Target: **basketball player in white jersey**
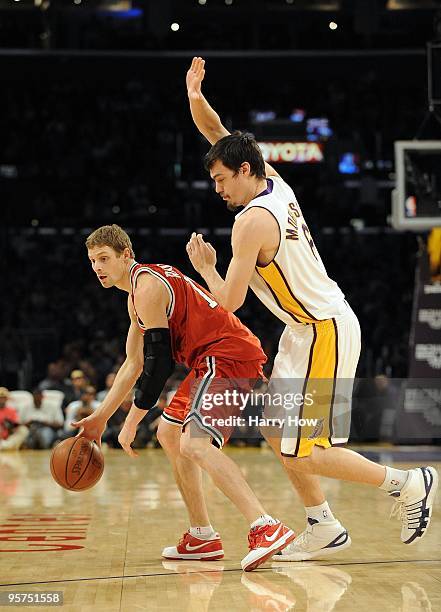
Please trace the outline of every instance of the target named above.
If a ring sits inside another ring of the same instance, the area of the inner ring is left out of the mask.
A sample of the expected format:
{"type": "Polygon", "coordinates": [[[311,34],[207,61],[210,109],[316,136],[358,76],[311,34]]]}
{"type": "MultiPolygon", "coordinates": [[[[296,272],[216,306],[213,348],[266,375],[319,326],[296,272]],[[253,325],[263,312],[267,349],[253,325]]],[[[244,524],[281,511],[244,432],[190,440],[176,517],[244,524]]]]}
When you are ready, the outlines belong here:
{"type": "Polygon", "coordinates": [[[337,446],[346,443],[349,435],[349,420],[344,418],[350,410],[352,387],[360,352],[360,329],[358,321],[337,284],[328,277],[293,191],[272,167],[265,162],[253,135],[237,132],[230,134],[222,124],[219,117],[202,94],[201,84],[205,74],[203,58],[194,58],[187,75],[187,87],[191,112],[195,124],[212,146],[205,159],[205,166],[214,182],[216,191],[232,211],[237,211],[232,233],[232,258],[224,280],[216,271],[216,251],[199,235],[193,234],[187,246],[187,251],[194,268],[201,274],[215,298],[226,310],[235,311],[243,304],[249,286],[269,310],[286,324],[275,360],[271,380],[275,389],[301,391],[304,399],[291,414],[303,418],[316,417],[316,427],[301,427],[286,423],[278,436],[265,434],[306,507],[307,529],[278,556],[277,560],[293,561],[320,558],[347,548],[351,542],[347,531],[333,515],[321,489],[318,476],[363,483],[382,489],[396,500],[395,510],[402,522],[401,541],[411,545],[426,535],[438,482],[437,471],[431,467],[403,470],[377,464],[350,450],[337,446]],[[307,392],[318,392],[319,401],[307,402],[307,392]]]}

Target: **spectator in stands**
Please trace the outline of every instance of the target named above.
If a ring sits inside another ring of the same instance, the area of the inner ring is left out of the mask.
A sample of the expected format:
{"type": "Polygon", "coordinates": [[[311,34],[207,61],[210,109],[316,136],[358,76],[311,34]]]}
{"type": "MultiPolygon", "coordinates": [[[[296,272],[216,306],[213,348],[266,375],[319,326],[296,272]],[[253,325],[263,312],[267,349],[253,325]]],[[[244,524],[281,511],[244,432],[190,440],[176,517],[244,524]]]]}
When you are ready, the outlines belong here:
{"type": "Polygon", "coordinates": [[[97,382],[97,376],[96,371],[94,367],[88,358],[82,357],[78,364],[78,368],[82,373],[84,377],[85,381],[85,385],[89,384],[96,387],[97,385],[96,380],[97,382]]]}
{"type": "Polygon", "coordinates": [[[9,397],[9,393],[8,389],[4,387],[0,387],[0,450],[16,450],[20,448],[28,433],[28,429],[19,423],[19,419],[17,411],[12,406],[8,404],[9,397]]]}
{"type": "Polygon", "coordinates": [[[40,389],[36,388],[33,392],[33,405],[23,412],[21,416],[22,422],[29,428],[29,434],[25,441],[25,447],[32,449],[47,449],[51,448],[56,436],[56,431],[63,426],[64,420],[61,406],[50,400],[40,389]]]}
{"type": "Polygon", "coordinates": [[[101,403],[105,398],[109,391],[112,386],[116,376],[116,372],[111,372],[107,374],[105,381],[105,389],[101,390],[97,395],[97,400],[101,403]]]}
{"type": "Polygon", "coordinates": [[[50,389],[51,390],[59,390],[65,394],[69,393],[70,389],[70,385],[64,378],[65,374],[61,363],[58,361],[56,362],[49,363],[47,370],[47,377],[38,384],[38,388],[42,391],[50,389]]]}
{"type": "Polygon", "coordinates": [[[75,369],[71,372],[70,377],[71,385],[69,391],[65,395],[62,407],[64,411],[68,405],[72,403],[80,400],[83,391],[89,382],[86,377],[83,371],[79,369],[75,369]]]}
{"type": "Polygon", "coordinates": [[[67,406],[64,424],[64,430],[68,435],[63,437],[69,437],[77,433],[77,429],[75,429],[71,426],[71,422],[79,420],[88,416],[101,404],[96,399],[96,388],[88,384],[81,392],[80,399],[72,402],[67,406]]]}

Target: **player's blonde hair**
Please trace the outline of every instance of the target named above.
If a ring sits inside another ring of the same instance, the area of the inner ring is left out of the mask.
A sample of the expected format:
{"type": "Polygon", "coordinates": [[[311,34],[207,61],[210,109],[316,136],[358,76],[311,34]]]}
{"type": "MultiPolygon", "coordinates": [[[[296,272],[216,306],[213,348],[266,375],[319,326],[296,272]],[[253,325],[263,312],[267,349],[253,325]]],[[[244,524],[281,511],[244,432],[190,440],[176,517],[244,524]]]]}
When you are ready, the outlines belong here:
{"type": "Polygon", "coordinates": [[[90,250],[92,248],[102,246],[106,246],[110,247],[121,255],[127,247],[130,251],[131,258],[135,257],[131,241],[129,236],[121,227],[116,224],[102,226],[97,229],[88,236],[85,243],[87,249],[90,250]]]}

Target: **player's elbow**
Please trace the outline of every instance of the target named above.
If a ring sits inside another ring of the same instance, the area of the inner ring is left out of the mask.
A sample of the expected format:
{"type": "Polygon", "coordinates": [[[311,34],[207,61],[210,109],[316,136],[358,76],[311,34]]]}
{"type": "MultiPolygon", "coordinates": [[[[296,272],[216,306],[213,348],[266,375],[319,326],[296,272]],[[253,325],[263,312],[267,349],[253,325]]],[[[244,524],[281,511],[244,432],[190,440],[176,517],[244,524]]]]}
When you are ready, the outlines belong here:
{"type": "Polygon", "coordinates": [[[244,297],[240,298],[236,297],[230,297],[232,298],[227,298],[223,304],[222,305],[226,311],[233,313],[239,309],[243,304],[245,300],[245,298],[244,297]]]}
{"type": "Polygon", "coordinates": [[[209,142],[213,145],[217,143],[225,134],[222,128],[222,125],[219,120],[219,122],[212,123],[207,129],[207,133],[209,142]]]}
{"type": "Polygon", "coordinates": [[[129,371],[137,378],[142,374],[144,363],[141,359],[127,358],[125,363],[129,371]]]}

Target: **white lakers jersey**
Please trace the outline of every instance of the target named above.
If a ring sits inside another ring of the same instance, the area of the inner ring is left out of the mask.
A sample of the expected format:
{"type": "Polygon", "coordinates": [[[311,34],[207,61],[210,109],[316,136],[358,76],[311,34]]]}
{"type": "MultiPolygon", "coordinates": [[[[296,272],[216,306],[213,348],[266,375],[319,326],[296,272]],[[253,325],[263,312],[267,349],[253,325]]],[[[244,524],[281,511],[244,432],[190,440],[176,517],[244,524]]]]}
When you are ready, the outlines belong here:
{"type": "Polygon", "coordinates": [[[281,320],[291,326],[298,324],[310,324],[320,320],[330,319],[344,313],[347,307],[344,300],[344,295],[338,286],[328,275],[311,236],[293,191],[280,177],[273,176],[267,179],[268,187],[265,191],[251,201],[241,212],[236,215],[236,219],[255,207],[267,209],[277,220],[280,231],[280,242],[278,250],[272,262],[266,266],[256,266],[250,284],[252,289],[261,302],[281,320]]]}

